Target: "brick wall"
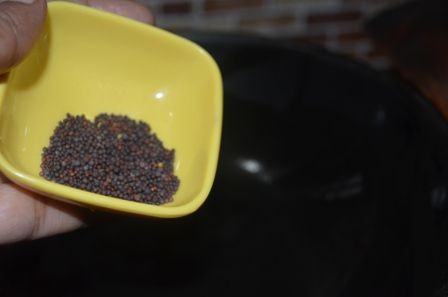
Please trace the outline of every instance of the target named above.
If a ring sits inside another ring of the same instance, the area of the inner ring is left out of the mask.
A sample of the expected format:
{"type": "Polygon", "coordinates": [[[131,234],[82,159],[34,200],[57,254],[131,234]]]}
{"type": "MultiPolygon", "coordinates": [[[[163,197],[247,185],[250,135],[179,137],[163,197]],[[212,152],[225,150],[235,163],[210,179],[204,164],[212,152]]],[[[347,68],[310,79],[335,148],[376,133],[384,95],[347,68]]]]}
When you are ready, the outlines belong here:
{"type": "Polygon", "coordinates": [[[380,10],[405,1],[406,0],[137,0],[147,5],[154,11],[158,27],[170,30],[196,29],[203,30],[250,33],[290,40],[300,43],[317,45],[370,63],[377,68],[387,68],[387,60],[373,48],[366,35],[363,31],[363,22],[380,10]]]}

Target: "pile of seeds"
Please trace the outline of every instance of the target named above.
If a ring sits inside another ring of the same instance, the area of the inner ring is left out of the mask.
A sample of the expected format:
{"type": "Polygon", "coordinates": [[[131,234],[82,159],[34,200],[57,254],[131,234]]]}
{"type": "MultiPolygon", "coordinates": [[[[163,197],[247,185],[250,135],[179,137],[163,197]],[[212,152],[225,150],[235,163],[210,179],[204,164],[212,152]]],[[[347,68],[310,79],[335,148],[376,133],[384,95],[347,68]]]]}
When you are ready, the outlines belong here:
{"type": "Polygon", "coordinates": [[[62,184],[96,193],[130,200],[158,205],[172,201],[172,197],[179,187],[179,181],[173,172],[174,150],[167,150],[146,123],[133,120],[126,116],[103,114],[98,115],[92,123],[83,115],[75,116],[67,114],[66,118],[60,122],[56,128],[48,146],[43,149],[40,175],[49,180],[62,184]]]}

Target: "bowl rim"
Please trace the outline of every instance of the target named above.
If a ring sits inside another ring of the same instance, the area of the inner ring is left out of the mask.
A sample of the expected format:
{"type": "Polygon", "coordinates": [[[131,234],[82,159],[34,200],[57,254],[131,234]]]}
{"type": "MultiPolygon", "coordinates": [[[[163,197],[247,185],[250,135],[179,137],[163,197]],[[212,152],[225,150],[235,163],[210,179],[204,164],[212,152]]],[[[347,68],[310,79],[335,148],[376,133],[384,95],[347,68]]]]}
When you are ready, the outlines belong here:
{"type": "MultiPolygon", "coordinates": [[[[184,204],[174,206],[170,206],[170,203],[158,205],[136,202],[94,193],[49,181],[20,171],[9,162],[0,149],[0,170],[4,175],[15,183],[31,191],[59,200],[84,206],[89,207],[146,216],[164,218],[175,218],[193,213],[204,203],[210,192],[214,181],[217,169],[221,140],[223,112],[223,85],[220,70],[215,60],[205,49],[192,41],[163,29],[152,26],[111,13],[80,5],[67,2],[49,2],[48,7],[48,14],[57,13],[58,10],[69,10],[103,17],[115,22],[124,22],[128,25],[134,26],[155,34],[161,34],[177,43],[181,42],[198,52],[206,60],[210,70],[211,79],[214,83],[215,87],[210,99],[214,101],[214,125],[210,145],[212,151],[208,159],[205,170],[204,179],[201,189],[191,200],[184,204]]],[[[7,78],[0,78],[0,108],[3,104],[7,83],[7,78]]]]}

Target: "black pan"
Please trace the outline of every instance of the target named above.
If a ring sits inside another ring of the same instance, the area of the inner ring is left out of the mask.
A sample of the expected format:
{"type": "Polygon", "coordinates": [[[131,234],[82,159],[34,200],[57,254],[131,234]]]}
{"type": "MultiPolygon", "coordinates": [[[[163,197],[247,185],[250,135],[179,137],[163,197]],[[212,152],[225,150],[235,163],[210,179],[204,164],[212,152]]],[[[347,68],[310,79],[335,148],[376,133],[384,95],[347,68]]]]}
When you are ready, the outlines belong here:
{"type": "Polygon", "coordinates": [[[387,74],[376,71],[365,65],[331,53],[253,36],[196,32],[178,32],[205,47],[219,63],[224,79],[224,118],[221,154],[215,183],[207,202],[194,215],[174,220],[149,220],[95,212],[90,228],[61,236],[0,248],[0,296],[301,296],[306,297],[377,296],[433,296],[442,285],[447,268],[446,246],[448,163],[448,130],[440,115],[425,99],[387,74]]]}

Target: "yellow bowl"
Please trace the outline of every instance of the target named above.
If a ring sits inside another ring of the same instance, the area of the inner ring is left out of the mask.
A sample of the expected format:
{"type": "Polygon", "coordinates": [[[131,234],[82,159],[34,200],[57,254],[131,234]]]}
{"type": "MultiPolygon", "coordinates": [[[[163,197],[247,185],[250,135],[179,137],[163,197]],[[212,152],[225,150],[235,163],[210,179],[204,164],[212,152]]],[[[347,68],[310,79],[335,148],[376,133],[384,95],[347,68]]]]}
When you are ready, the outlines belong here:
{"type": "Polygon", "coordinates": [[[0,169],[11,180],[33,191],[55,198],[89,207],[162,218],[179,217],[196,211],[206,199],[212,186],[217,166],[222,126],[222,83],[219,69],[211,56],[198,45],[169,32],[118,16],[71,3],[54,2],[49,4],[49,10],[44,33],[28,57],[19,65],[12,70],[5,82],[0,84],[0,169]],[[108,197],[47,181],[39,175],[42,149],[49,144],[49,139],[58,123],[68,113],[78,115],[83,114],[92,119],[99,113],[108,113],[124,115],[147,122],[168,149],[175,149],[175,173],[180,180],[180,186],[171,203],[158,206],[108,197]]]}

